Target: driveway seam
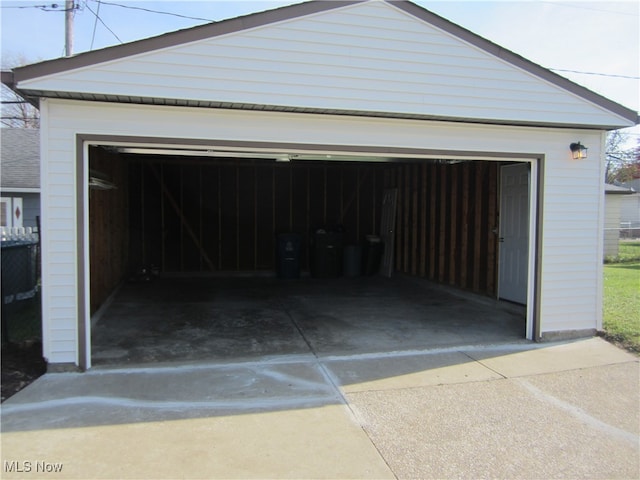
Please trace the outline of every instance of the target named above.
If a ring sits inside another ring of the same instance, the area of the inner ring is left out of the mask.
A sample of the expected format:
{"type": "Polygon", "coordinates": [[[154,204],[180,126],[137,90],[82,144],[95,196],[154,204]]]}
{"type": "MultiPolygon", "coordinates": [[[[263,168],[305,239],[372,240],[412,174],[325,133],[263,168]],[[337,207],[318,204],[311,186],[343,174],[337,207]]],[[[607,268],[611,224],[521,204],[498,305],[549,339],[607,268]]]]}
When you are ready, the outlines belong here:
{"type": "Polygon", "coordinates": [[[594,417],[581,408],[547,393],[532,384],[523,378],[516,378],[510,380],[519,385],[530,393],[538,400],[562,410],[581,422],[610,436],[626,442],[633,446],[636,450],[640,450],[640,437],[635,434],[611,425],[594,417]]]}
{"type": "Polygon", "coordinates": [[[467,357],[472,361],[478,364],[492,372],[498,375],[503,379],[507,379],[507,376],[506,376],[500,372],[490,367],[484,363],[480,360],[474,358],[464,351],[460,351],[459,353],[460,353],[467,357]]]}
{"type": "Polygon", "coordinates": [[[324,362],[317,358],[317,363],[323,376],[329,385],[331,385],[342,402],[345,405],[353,420],[357,424],[385,464],[395,479],[398,479],[398,477],[378,446],[368,432],[365,426],[364,418],[361,413],[356,410],[340,387],[340,383],[338,379],[324,362]]]}

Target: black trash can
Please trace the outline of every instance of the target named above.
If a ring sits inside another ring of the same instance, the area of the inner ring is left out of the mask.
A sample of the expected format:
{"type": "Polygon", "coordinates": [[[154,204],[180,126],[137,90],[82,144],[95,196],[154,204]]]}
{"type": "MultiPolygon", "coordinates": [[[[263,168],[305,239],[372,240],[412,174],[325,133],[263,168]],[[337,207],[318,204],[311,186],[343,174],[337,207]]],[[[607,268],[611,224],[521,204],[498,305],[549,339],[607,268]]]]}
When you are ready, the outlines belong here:
{"type": "Polygon", "coordinates": [[[346,277],[356,277],[361,275],[362,265],[362,247],[359,245],[349,245],[344,247],[343,256],[343,275],[346,277]]]}
{"type": "Polygon", "coordinates": [[[362,274],[369,276],[375,275],[379,273],[381,260],[384,249],[384,244],[378,236],[372,235],[367,235],[363,245],[362,264],[362,274]]]}
{"type": "Polygon", "coordinates": [[[319,278],[335,278],[342,275],[343,259],[342,232],[333,232],[320,229],[315,232],[312,236],[310,262],[310,272],[312,277],[319,278]]]}
{"type": "Polygon", "coordinates": [[[277,235],[277,274],[279,278],[288,279],[300,278],[300,259],[301,235],[294,233],[286,233],[277,235]]]}

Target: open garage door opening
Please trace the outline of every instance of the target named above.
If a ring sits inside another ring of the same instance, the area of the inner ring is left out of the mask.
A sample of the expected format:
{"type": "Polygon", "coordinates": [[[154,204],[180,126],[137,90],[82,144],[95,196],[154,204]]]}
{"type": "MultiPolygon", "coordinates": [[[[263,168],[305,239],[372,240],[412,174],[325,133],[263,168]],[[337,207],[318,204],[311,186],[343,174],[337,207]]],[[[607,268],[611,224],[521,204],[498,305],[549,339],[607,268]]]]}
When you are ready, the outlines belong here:
{"type": "Polygon", "coordinates": [[[501,287],[501,170],[514,162],[476,160],[369,157],[354,155],[207,151],[98,145],[89,147],[89,240],[92,365],[122,365],[260,357],[284,354],[340,355],[456,346],[475,343],[493,343],[523,339],[526,335],[526,301],[498,302],[501,287]],[[391,278],[378,274],[384,261],[391,261],[391,278]]]}

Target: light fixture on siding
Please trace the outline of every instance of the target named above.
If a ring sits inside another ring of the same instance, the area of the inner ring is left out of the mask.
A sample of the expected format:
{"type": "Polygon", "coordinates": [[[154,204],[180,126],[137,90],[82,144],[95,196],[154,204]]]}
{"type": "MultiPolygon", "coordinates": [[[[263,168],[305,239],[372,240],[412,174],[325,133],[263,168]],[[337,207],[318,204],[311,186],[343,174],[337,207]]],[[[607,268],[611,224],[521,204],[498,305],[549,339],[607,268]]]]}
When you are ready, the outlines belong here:
{"type": "Polygon", "coordinates": [[[570,145],[570,149],[572,153],[572,158],[575,159],[582,159],[587,158],[587,152],[588,148],[584,146],[579,142],[575,143],[571,143],[570,145]]]}

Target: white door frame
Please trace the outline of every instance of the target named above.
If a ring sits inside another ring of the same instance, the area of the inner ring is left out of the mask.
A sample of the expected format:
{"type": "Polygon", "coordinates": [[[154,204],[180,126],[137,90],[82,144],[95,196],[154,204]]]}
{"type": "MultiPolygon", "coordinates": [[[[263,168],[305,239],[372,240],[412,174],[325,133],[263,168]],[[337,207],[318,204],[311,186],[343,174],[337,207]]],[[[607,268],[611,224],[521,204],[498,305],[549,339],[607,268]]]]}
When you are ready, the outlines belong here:
{"type": "MultiPolygon", "coordinates": [[[[267,153],[284,150],[291,153],[336,154],[359,155],[373,161],[378,157],[382,159],[391,155],[397,158],[409,158],[417,160],[440,159],[446,158],[485,161],[517,161],[530,163],[529,249],[526,324],[526,338],[530,340],[538,340],[540,335],[539,303],[540,279],[537,252],[539,242],[537,226],[542,217],[538,209],[538,178],[541,162],[540,155],[520,153],[505,154],[501,152],[485,153],[450,151],[433,152],[420,149],[398,149],[378,147],[350,147],[326,145],[302,145],[296,149],[296,144],[288,144],[242,141],[212,140],[206,143],[210,145],[222,144],[228,149],[230,144],[238,144],[235,148],[258,153],[267,153]]],[[[78,366],[82,369],[91,369],[90,267],[89,196],[89,147],[97,145],[148,147],[167,145],[174,147],[197,145],[198,140],[152,138],[146,137],[125,137],[109,135],[90,135],[76,134],[76,199],[78,228],[77,233],[78,259],[77,269],[78,287],[78,366]]]]}

